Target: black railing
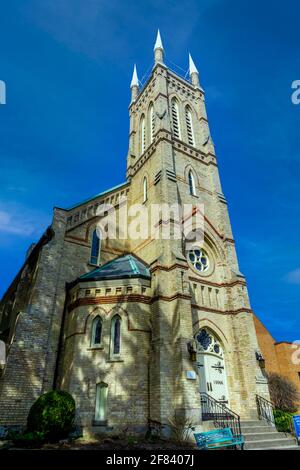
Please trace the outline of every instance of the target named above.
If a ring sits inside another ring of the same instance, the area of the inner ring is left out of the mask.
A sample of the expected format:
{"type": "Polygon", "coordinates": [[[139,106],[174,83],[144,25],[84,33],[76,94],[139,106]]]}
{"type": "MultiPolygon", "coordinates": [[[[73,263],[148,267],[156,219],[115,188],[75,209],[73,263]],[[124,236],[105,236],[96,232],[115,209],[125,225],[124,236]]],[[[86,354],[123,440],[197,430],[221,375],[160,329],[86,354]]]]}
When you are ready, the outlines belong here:
{"type": "Polygon", "coordinates": [[[275,421],[273,412],[274,408],[274,406],[271,402],[264,398],[258,395],[256,395],[256,400],[258,411],[258,415],[260,420],[264,420],[266,421],[273,426],[275,426],[275,421]]]}
{"type": "Polygon", "coordinates": [[[225,404],[216,400],[212,397],[206,393],[200,392],[201,399],[202,419],[204,421],[212,420],[217,428],[231,428],[234,437],[238,437],[242,435],[241,431],[240,420],[240,416],[228,408],[225,404]]]}

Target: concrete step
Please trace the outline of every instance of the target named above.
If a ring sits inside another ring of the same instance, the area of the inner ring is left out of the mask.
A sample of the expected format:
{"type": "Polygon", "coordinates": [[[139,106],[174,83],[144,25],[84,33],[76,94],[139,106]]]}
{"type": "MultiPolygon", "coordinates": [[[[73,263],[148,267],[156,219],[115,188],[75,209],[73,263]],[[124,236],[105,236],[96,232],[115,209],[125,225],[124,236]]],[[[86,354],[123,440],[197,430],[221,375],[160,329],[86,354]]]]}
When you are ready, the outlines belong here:
{"type": "Polygon", "coordinates": [[[290,436],[284,433],[280,433],[276,431],[270,431],[272,432],[260,433],[255,433],[257,432],[251,433],[246,433],[242,432],[246,442],[256,441],[271,440],[275,439],[275,440],[279,439],[283,439],[290,438],[290,436]]]}
{"type": "Polygon", "coordinates": [[[245,442],[245,450],[271,449],[282,448],[287,448],[296,447],[296,441],[292,438],[275,438],[277,439],[271,438],[273,439],[268,439],[252,441],[245,442]]]}
{"type": "Polygon", "coordinates": [[[264,420],[252,420],[250,421],[241,421],[241,426],[247,427],[251,427],[260,426],[267,427],[271,425],[266,421],[264,420]]]}
{"type": "Polygon", "coordinates": [[[296,445],[297,446],[293,445],[289,446],[281,447],[271,448],[273,447],[267,448],[262,448],[246,449],[247,450],[251,450],[259,451],[272,450],[278,451],[285,450],[300,450],[300,446],[296,445]]]}
{"type": "Polygon", "coordinates": [[[271,426],[259,426],[245,427],[241,426],[242,433],[244,434],[249,433],[253,433],[262,434],[270,432],[277,432],[276,428],[271,426]]]}
{"type": "Polygon", "coordinates": [[[246,428],[241,428],[243,434],[264,434],[268,432],[277,432],[277,429],[270,426],[271,427],[260,427],[256,426],[258,427],[246,428]]]}

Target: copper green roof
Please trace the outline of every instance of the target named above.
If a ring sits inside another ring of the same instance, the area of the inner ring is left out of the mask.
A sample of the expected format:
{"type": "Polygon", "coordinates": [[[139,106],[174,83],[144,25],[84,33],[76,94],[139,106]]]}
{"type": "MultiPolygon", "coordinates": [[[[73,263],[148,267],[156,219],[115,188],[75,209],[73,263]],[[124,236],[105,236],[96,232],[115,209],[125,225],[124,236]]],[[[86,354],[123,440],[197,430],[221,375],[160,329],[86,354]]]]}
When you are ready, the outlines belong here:
{"type": "Polygon", "coordinates": [[[131,254],[127,254],[117,258],[97,268],[90,272],[79,277],[79,282],[86,281],[93,281],[108,280],[128,278],[141,278],[150,280],[151,276],[150,271],[146,264],[141,261],[131,254]]]}

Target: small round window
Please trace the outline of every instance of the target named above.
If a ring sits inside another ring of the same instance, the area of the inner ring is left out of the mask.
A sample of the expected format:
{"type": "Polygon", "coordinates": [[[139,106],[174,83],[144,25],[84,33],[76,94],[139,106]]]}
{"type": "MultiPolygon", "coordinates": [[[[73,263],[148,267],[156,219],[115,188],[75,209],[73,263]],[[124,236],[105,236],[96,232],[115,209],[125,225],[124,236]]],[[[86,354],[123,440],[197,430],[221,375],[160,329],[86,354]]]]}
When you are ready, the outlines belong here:
{"type": "Polygon", "coordinates": [[[190,250],[188,254],[189,260],[195,269],[200,272],[204,272],[208,270],[209,266],[209,259],[207,254],[204,250],[199,248],[200,249],[196,249],[190,250]]]}

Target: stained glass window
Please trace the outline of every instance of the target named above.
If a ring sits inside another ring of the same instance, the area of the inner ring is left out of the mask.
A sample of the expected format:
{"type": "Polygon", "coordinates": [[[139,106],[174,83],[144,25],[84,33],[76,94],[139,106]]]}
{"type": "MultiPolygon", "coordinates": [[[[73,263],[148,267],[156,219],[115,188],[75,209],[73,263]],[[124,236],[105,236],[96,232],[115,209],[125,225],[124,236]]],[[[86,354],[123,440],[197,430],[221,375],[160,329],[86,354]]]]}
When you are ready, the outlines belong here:
{"type": "Polygon", "coordinates": [[[120,350],[121,330],[121,320],[119,316],[118,315],[113,318],[112,323],[112,345],[113,355],[118,355],[120,354],[120,350]]]}
{"type": "Polygon", "coordinates": [[[190,250],[188,256],[190,261],[196,270],[200,272],[205,272],[209,267],[209,259],[207,253],[202,249],[192,249],[194,250],[190,250]]]}
{"type": "Polygon", "coordinates": [[[197,340],[204,350],[207,350],[210,345],[212,342],[212,338],[207,332],[205,329],[202,329],[198,335],[197,338],[197,340]]]}
{"type": "Polygon", "coordinates": [[[191,170],[190,169],[188,176],[189,184],[189,188],[190,194],[194,196],[196,195],[196,191],[195,184],[194,176],[191,170]]]}
{"type": "Polygon", "coordinates": [[[204,353],[203,352],[212,354],[216,355],[220,357],[223,357],[223,349],[219,341],[215,336],[213,336],[215,335],[205,328],[202,328],[198,333],[195,338],[197,340],[199,353],[200,352],[204,353]]]}
{"type": "Polygon", "coordinates": [[[101,344],[102,328],[102,321],[100,317],[96,317],[93,322],[92,329],[92,338],[91,345],[99,345],[101,344]]]}
{"type": "Polygon", "coordinates": [[[99,237],[96,228],[93,232],[92,240],[91,255],[90,261],[92,265],[93,264],[97,265],[99,264],[100,256],[101,241],[99,237]]]}

